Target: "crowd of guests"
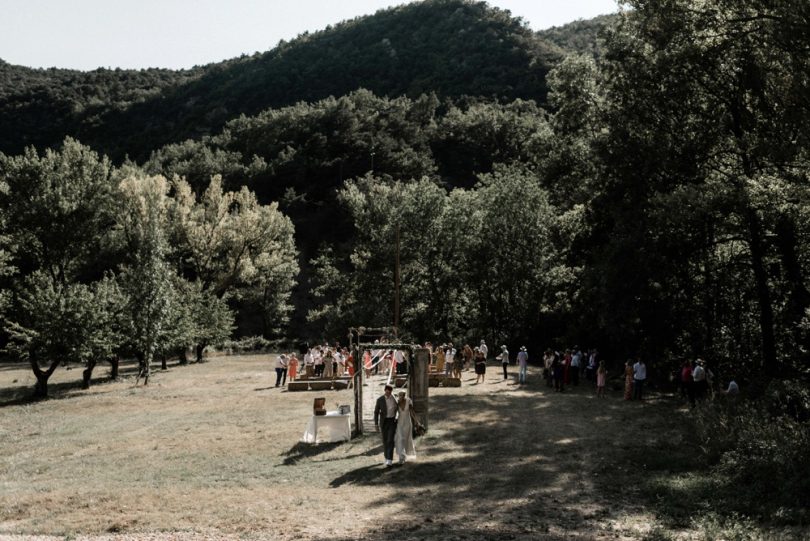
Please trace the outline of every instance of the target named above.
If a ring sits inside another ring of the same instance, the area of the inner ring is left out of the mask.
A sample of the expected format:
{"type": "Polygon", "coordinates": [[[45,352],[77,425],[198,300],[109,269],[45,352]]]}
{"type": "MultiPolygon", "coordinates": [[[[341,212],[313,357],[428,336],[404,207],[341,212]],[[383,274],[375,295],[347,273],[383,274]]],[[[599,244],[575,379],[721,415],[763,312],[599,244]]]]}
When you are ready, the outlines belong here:
{"type": "MultiPolygon", "coordinates": [[[[564,351],[545,350],[542,358],[543,376],[547,386],[558,392],[564,392],[567,386],[578,386],[583,379],[595,389],[597,397],[605,397],[608,374],[606,363],[595,349],[583,350],[576,346],[564,351]]],[[[301,358],[294,352],[281,354],[276,361],[276,387],[286,385],[287,379],[294,381],[304,372],[309,378],[328,379],[355,375],[356,364],[348,348],[327,344],[310,347],[301,358]]],[[[423,344],[430,352],[429,372],[460,378],[463,371],[474,370],[476,377],[475,384],[485,383],[490,349],[482,339],[475,348],[466,343],[458,348],[451,342],[434,345],[430,342],[423,344]]],[[[673,375],[682,396],[693,407],[699,402],[715,397],[715,376],[703,360],[699,358],[694,361],[684,359],[678,373],[673,375]]],[[[408,370],[407,351],[381,348],[364,350],[359,365],[367,376],[390,373],[406,374],[408,370]]],[[[640,357],[626,361],[623,368],[624,400],[643,400],[648,377],[646,362],[640,357]]],[[[499,353],[492,358],[501,366],[503,379],[508,379],[508,367],[515,363],[518,367],[518,384],[526,384],[529,357],[527,347],[521,347],[515,357],[511,357],[506,345],[501,345],[499,353]]],[[[733,398],[740,392],[737,382],[732,378],[725,389],[718,391],[733,398]]]]}
{"type": "Polygon", "coordinates": [[[566,386],[570,385],[577,386],[583,378],[587,381],[596,383],[598,389],[601,383],[602,390],[598,395],[603,396],[607,373],[604,362],[599,357],[599,352],[595,349],[583,351],[576,345],[574,348],[563,351],[554,351],[548,348],[543,354],[543,376],[548,387],[553,387],[556,392],[564,392],[566,386]]]}
{"type": "MultiPolygon", "coordinates": [[[[679,372],[676,376],[676,381],[678,382],[681,396],[693,407],[698,403],[715,397],[715,375],[703,359],[698,358],[694,362],[688,359],[684,360],[682,364],[679,372]]],[[[732,399],[736,398],[740,391],[738,384],[733,377],[729,381],[726,389],[718,391],[732,399]]]]}
{"type": "Polygon", "coordinates": [[[287,379],[294,382],[303,372],[308,378],[331,379],[341,377],[345,375],[352,376],[355,370],[353,357],[347,348],[336,345],[330,347],[329,343],[309,348],[300,361],[296,352],[283,353],[276,359],[276,387],[286,385],[287,379]]]}

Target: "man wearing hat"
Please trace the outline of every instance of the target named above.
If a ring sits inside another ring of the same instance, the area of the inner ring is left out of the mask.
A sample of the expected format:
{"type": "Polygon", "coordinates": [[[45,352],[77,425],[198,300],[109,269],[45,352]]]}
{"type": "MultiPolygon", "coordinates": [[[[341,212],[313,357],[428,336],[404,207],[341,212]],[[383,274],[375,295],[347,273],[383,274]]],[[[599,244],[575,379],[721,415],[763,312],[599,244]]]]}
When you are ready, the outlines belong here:
{"type": "Polygon", "coordinates": [[[528,355],[527,350],[525,346],[522,346],[517,356],[517,362],[519,366],[519,384],[525,384],[526,382],[527,373],[528,355]]]}
{"type": "Polygon", "coordinates": [[[391,385],[385,385],[384,394],[377,399],[375,407],[374,416],[375,429],[381,432],[384,449],[385,466],[389,467],[393,465],[393,455],[394,451],[397,422],[396,418],[397,414],[397,401],[392,394],[393,389],[391,385]]]}

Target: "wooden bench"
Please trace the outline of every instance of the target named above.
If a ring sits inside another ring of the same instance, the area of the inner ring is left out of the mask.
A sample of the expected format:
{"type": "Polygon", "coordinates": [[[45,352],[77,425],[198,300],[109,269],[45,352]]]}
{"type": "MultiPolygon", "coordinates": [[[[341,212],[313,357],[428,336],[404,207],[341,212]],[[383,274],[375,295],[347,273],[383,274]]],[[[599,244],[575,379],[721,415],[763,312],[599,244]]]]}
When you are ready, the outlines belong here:
{"type": "Polygon", "coordinates": [[[306,381],[290,381],[287,387],[288,391],[309,391],[309,383],[306,381]]]}
{"type": "Polygon", "coordinates": [[[428,383],[429,387],[461,387],[461,379],[448,376],[442,373],[430,373],[428,377],[428,383]]]}

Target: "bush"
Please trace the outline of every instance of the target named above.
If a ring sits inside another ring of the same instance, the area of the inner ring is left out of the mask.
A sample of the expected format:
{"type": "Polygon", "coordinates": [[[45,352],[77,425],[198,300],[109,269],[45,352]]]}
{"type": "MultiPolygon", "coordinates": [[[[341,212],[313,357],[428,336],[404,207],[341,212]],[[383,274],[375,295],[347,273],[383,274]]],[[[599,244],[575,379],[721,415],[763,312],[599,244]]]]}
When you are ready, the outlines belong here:
{"type": "Polygon", "coordinates": [[[252,336],[250,337],[244,337],[234,340],[226,341],[223,345],[223,349],[229,354],[238,354],[252,352],[265,352],[273,349],[273,343],[262,336],[252,336]]]}
{"type": "Polygon", "coordinates": [[[784,519],[795,520],[799,514],[804,513],[810,500],[810,438],[810,392],[802,382],[789,381],[771,384],[763,396],[757,400],[738,404],[715,403],[698,409],[696,421],[702,448],[714,467],[713,472],[729,490],[728,494],[747,512],[778,511],[777,515],[784,519]]]}

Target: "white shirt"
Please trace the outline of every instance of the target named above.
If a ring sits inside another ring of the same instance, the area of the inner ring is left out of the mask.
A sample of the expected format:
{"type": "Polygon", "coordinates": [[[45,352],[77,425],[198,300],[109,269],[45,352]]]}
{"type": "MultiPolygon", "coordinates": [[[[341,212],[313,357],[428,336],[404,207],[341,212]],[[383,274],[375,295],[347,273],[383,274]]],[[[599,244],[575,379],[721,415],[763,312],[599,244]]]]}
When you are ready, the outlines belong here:
{"type": "Polygon", "coordinates": [[[287,358],[286,354],[282,354],[278,357],[277,361],[276,368],[280,368],[283,369],[287,368],[287,358]]]}
{"type": "Polygon", "coordinates": [[[581,354],[580,352],[576,352],[572,357],[571,364],[572,367],[578,367],[580,366],[581,358],[581,354]]]}
{"type": "Polygon", "coordinates": [[[386,415],[387,418],[394,418],[396,415],[398,407],[397,399],[391,394],[390,396],[386,396],[386,404],[387,408],[386,415]]]}
{"type": "Polygon", "coordinates": [[[731,395],[735,395],[739,394],[739,388],[737,384],[734,380],[733,380],[729,382],[728,390],[727,388],[726,393],[731,395]]]}
{"type": "Polygon", "coordinates": [[[518,363],[522,366],[526,366],[528,359],[528,355],[526,351],[521,350],[517,355],[517,359],[518,363]]]}
{"type": "Polygon", "coordinates": [[[633,368],[634,372],[634,379],[639,380],[646,380],[646,365],[641,362],[636,362],[633,368]]]}
{"type": "Polygon", "coordinates": [[[479,347],[479,349],[483,354],[485,358],[487,357],[488,353],[488,348],[485,343],[484,345],[483,342],[479,347]]]}
{"type": "Polygon", "coordinates": [[[693,379],[696,382],[700,381],[704,381],[706,378],[705,370],[699,365],[698,365],[693,369],[692,373],[693,379]]]}
{"type": "Polygon", "coordinates": [[[508,363],[509,357],[509,355],[508,350],[502,350],[501,354],[496,357],[504,363],[508,363]]]}

